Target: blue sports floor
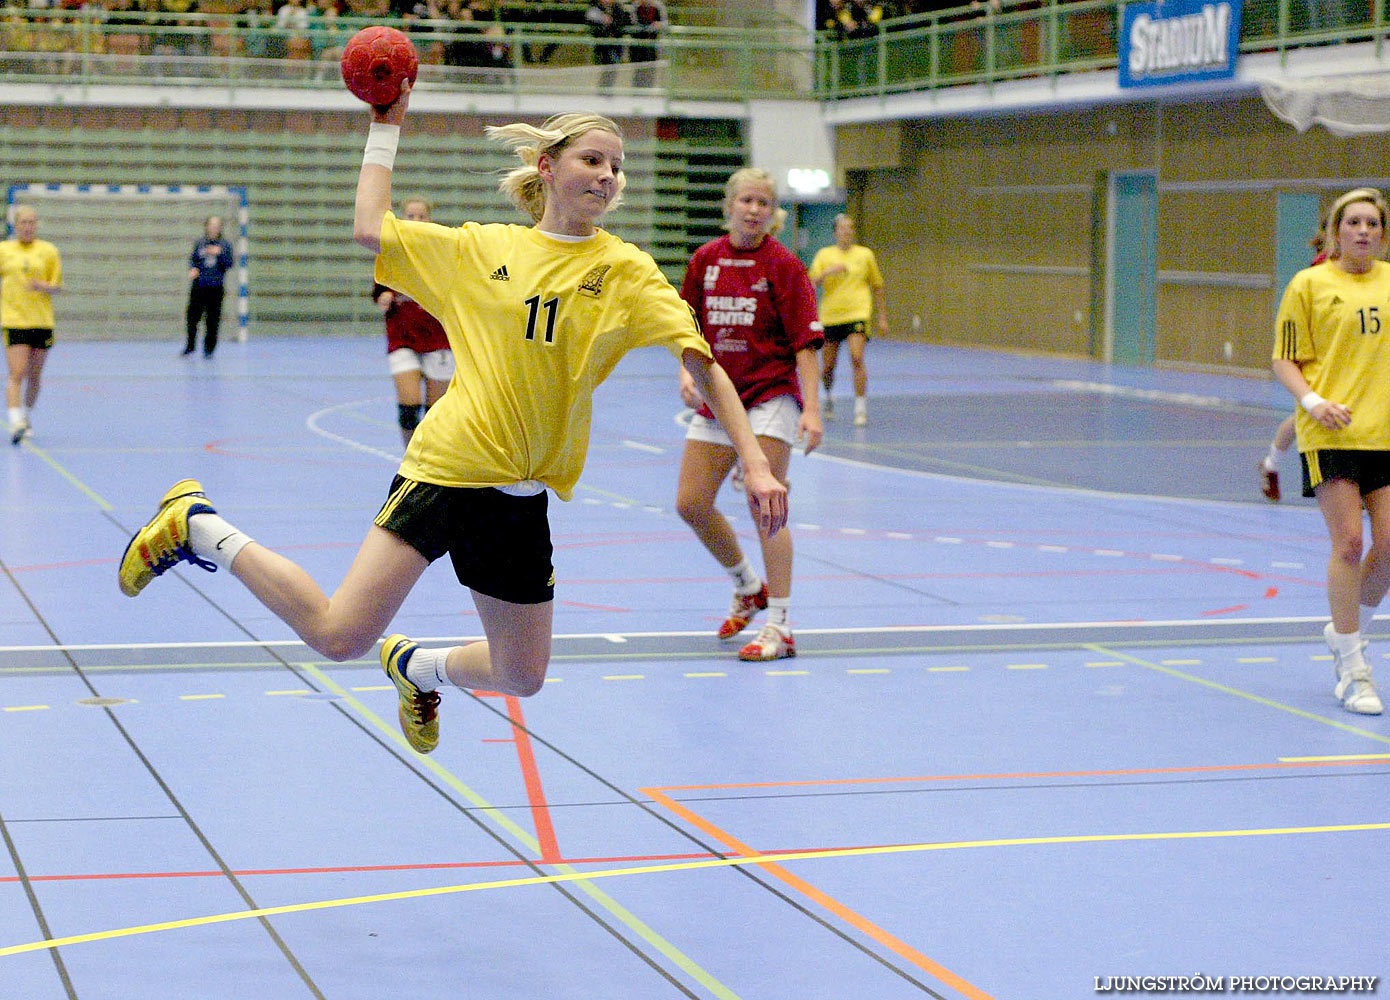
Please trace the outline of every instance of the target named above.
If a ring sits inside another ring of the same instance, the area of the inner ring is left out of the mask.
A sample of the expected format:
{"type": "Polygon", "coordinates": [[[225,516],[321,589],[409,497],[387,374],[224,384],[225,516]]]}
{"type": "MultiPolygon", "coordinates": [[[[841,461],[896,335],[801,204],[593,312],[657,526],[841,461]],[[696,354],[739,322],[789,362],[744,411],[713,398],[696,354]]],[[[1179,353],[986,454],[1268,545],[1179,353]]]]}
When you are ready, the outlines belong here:
{"type": "MultiPolygon", "coordinates": [[[[334,665],[311,653],[228,576],[185,567],[130,601],[117,591],[115,566],[129,536],[176,478],[197,476],[228,519],[336,586],[386,492],[400,447],[381,342],[326,338],[225,343],[214,360],[176,357],[178,344],[60,343],[51,358],[31,442],[0,452],[0,997],[4,1000],[264,1000],[745,998],[749,1000],[1069,1000],[1097,995],[1097,977],[1390,974],[1383,859],[1390,847],[1390,721],[1346,714],[1332,696],[1331,660],[1324,646],[1326,530],[1287,462],[1281,505],[1259,498],[1254,466],[1289,404],[1266,382],[879,342],[869,346],[872,424],[850,428],[847,364],[825,448],[792,464],[797,659],[744,665],[714,639],[730,583],[671,511],[682,440],[674,363],[664,352],[632,354],[599,392],[589,468],[573,503],[551,505],[558,580],[555,657],[544,692],[530,700],[445,691],[440,749],[428,759],[410,753],[396,729],[394,696],[374,660],[334,665]]],[[[476,616],[445,561],[429,570],[393,627],[435,643],[477,635],[476,616]]],[[[726,489],[722,502],[748,538],[741,497],[726,489]]],[[[1389,674],[1390,642],[1372,641],[1370,656],[1389,674]]]]}

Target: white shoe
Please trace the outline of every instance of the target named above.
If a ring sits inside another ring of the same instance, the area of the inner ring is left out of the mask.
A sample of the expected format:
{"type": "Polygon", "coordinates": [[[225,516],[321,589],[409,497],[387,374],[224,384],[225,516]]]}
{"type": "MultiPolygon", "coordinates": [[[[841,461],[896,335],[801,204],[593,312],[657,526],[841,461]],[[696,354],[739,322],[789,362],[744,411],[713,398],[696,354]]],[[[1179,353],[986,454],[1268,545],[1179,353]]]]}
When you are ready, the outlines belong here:
{"type": "Polygon", "coordinates": [[[857,427],[865,427],[868,423],[868,419],[866,411],[860,410],[855,413],[853,420],[853,425],[857,427]]]}
{"type": "Polygon", "coordinates": [[[1372,679],[1372,669],[1362,656],[1367,644],[1363,639],[1360,650],[1350,657],[1339,654],[1333,644],[1334,626],[1329,621],[1324,630],[1324,636],[1333,655],[1336,684],[1334,694],[1347,710],[1358,714],[1377,715],[1382,713],[1383,707],[1372,679]]]}
{"type": "Polygon", "coordinates": [[[789,628],[781,627],[770,622],[765,624],[755,640],[741,648],[738,655],[740,660],[748,662],[765,662],[777,659],[795,657],[796,651],[794,639],[789,628]]]}

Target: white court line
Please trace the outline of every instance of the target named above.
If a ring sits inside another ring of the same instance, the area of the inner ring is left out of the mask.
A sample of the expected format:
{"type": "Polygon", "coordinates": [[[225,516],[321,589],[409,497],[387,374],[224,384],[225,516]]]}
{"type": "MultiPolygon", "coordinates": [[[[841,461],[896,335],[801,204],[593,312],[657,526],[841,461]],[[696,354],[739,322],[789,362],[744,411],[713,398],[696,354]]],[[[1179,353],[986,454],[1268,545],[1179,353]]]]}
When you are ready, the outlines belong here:
{"type": "Polygon", "coordinates": [[[310,431],[335,442],[360,451],[380,457],[394,463],[399,463],[402,456],[363,444],[350,438],[329,432],[318,425],[319,419],[335,411],[357,407],[367,403],[378,403],[387,397],[373,396],[324,408],[309,415],[306,419],[306,425],[310,431]]]}
{"type": "MultiPolygon", "coordinates": [[[[1096,621],[937,625],[908,625],[820,628],[797,628],[798,635],[826,635],[949,634],[991,632],[1050,631],[1100,629],[1116,631],[1200,626],[1211,629],[1227,629],[1240,626],[1326,623],[1327,615],[1255,618],[1153,620],[1149,621],[1096,621]]],[[[235,640],[231,641],[130,643],[95,643],[89,644],[0,646],[0,653],[116,650],[272,648],[303,648],[306,644],[299,640],[235,640]]],[[[555,634],[554,640],[601,640],[611,643],[639,639],[710,638],[709,630],[672,631],[579,633],[555,634]]],[[[416,643],[463,643],[477,641],[484,637],[476,635],[416,636],[416,643]]],[[[1376,621],[1390,621],[1390,616],[1377,616],[1376,621]]]]}

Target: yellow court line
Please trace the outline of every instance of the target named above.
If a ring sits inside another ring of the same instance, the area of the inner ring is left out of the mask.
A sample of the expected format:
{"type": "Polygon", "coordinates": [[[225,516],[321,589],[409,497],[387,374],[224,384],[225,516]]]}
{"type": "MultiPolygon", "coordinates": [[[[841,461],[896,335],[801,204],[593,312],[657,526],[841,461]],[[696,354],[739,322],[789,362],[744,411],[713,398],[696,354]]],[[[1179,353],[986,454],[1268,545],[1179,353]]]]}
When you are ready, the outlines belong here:
{"type": "Polygon", "coordinates": [[[688,672],[683,675],[688,678],[705,678],[726,677],[728,676],[726,672],[688,672]]]}
{"type": "Polygon", "coordinates": [[[5,707],[3,710],[7,712],[20,712],[27,711],[48,710],[51,706],[46,705],[13,706],[5,707]]]}
{"type": "Polygon", "coordinates": [[[198,700],[221,699],[226,698],[225,694],[217,693],[211,694],[201,694],[181,695],[179,700],[198,700]]]}
{"type": "Polygon", "coordinates": [[[796,852],[684,862],[628,868],[527,877],[394,892],[261,908],[69,936],[0,948],[1,957],[118,938],[220,923],[342,907],[485,890],[590,881],[599,879],[719,868],[779,864],[800,861],[998,847],[1019,847],[1073,844],[1218,839],[1226,838],[1381,831],[1390,830],[1390,822],[1305,827],[1083,835],[928,843],[796,852]]]}
{"type": "Polygon", "coordinates": [[[1180,671],[1108,648],[1096,645],[1087,645],[1086,648],[1098,653],[1120,657],[1126,661],[1176,678],[1194,683],[1262,705],[1313,721],[1318,722],[1355,735],[1363,736],[1381,743],[1390,744],[1390,738],[1373,732],[1279,702],[1233,687],[1180,671]]]}
{"type": "Polygon", "coordinates": [[[71,473],[41,448],[26,440],[22,443],[26,449],[44,461],[81,492],[96,503],[104,511],[114,511],[114,506],[108,502],[71,473]]]}
{"type": "MultiPolygon", "coordinates": [[[[474,805],[481,815],[485,815],[538,858],[542,853],[538,840],[436,761],[414,753],[396,725],[384,720],[312,663],[297,664],[324,688],[337,695],[366,721],[391,741],[407,750],[421,768],[428,770],[474,805]]],[[[518,884],[542,884],[549,881],[575,881],[580,890],[645,942],[721,1000],[741,1000],[736,994],[655,930],[589,881],[587,875],[566,864],[554,865],[563,876],[522,880],[518,884]]]]}
{"type": "Polygon", "coordinates": [[[1351,755],[1330,755],[1318,756],[1284,757],[1277,758],[1282,763],[1305,763],[1328,762],[1358,760],[1390,760],[1390,754],[1353,754],[1351,755]]]}

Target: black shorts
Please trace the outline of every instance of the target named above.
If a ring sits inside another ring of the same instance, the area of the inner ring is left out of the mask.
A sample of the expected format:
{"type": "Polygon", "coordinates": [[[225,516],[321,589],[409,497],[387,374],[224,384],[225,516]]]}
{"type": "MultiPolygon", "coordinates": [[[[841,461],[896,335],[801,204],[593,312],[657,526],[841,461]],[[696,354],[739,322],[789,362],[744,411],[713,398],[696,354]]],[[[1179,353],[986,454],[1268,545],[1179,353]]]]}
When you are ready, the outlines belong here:
{"type": "Polygon", "coordinates": [[[496,599],[518,604],[542,604],[554,599],[554,581],[547,492],[528,497],[513,496],[492,488],[457,488],[417,482],[396,475],[388,498],[373,522],[405,541],[431,562],[448,552],[460,584],[496,599]]]}
{"type": "Polygon", "coordinates": [[[53,328],[4,328],[6,346],[27,346],[37,349],[51,349],[54,343],[53,328]]]}
{"type": "Polygon", "coordinates": [[[867,321],[861,321],[823,326],[824,337],[827,342],[840,343],[845,341],[850,335],[855,334],[868,338],[867,321]]]}
{"type": "Polygon", "coordinates": [[[1303,497],[1315,497],[1315,486],[1333,479],[1347,479],[1358,486],[1362,497],[1390,484],[1390,451],[1347,450],[1325,449],[1301,454],[1303,497]]]}

